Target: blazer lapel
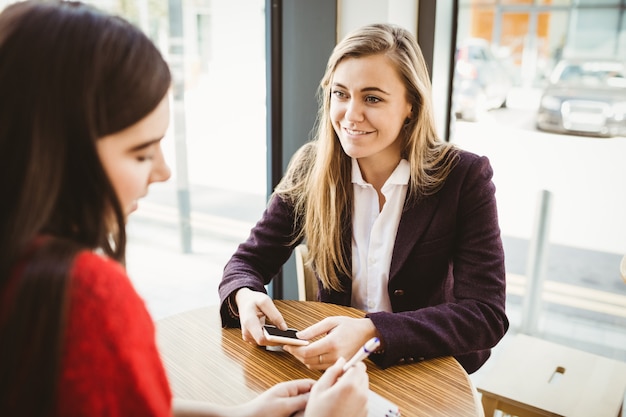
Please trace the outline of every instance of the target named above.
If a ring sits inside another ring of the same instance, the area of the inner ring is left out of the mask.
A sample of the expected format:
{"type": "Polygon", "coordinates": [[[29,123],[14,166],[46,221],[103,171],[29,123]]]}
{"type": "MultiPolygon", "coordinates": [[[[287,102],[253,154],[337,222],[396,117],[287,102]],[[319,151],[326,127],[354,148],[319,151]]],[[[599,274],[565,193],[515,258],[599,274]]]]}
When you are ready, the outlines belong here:
{"type": "Polygon", "coordinates": [[[402,213],[396,237],[391,263],[389,280],[391,281],[398,273],[415,245],[419,242],[436,211],[439,201],[438,195],[434,195],[425,198],[417,203],[405,209],[402,213]]]}

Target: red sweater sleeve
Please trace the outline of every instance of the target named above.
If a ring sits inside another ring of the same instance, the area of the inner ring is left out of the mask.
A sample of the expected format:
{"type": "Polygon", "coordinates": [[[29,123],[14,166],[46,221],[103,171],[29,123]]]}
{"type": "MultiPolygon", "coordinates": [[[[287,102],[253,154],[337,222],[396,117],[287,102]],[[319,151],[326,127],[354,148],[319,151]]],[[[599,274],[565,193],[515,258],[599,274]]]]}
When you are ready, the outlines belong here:
{"type": "Polygon", "coordinates": [[[56,414],[64,417],[75,416],[106,417],[129,416],[171,416],[171,393],[164,368],[159,356],[155,341],[155,327],[143,301],[133,287],[123,267],[114,261],[89,252],[84,252],[78,256],[73,269],[70,291],[70,305],[62,365],[58,408],[56,414]]]}

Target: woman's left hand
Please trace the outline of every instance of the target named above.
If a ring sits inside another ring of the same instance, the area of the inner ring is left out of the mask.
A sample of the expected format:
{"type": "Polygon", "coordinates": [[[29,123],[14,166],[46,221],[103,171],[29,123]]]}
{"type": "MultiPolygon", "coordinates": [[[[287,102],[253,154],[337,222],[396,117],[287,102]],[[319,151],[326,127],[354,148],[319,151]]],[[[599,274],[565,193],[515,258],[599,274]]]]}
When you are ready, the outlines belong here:
{"type": "Polygon", "coordinates": [[[280,417],[288,417],[305,408],[307,401],[308,403],[309,393],[315,381],[311,380],[299,379],[278,383],[247,403],[241,405],[236,413],[229,414],[250,417],[263,417],[267,416],[280,417]]]}
{"type": "Polygon", "coordinates": [[[288,417],[294,415],[299,411],[304,411],[310,395],[311,390],[315,381],[307,379],[299,379],[278,383],[248,402],[234,406],[226,406],[207,402],[173,398],[173,417],[263,417],[267,416],[280,417],[288,417]]]}
{"type": "Polygon", "coordinates": [[[332,316],[298,332],[297,336],[302,339],[311,340],[321,336],[322,338],[313,342],[306,346],[284,346],[283,349],[291,354],[304,364],[310,369],[317,370],[324,370],[336,362],[340,356],[348,360],[372,337],[380,337],[372,321],[367,318],[353,318],[341,316],[332,316]]]}

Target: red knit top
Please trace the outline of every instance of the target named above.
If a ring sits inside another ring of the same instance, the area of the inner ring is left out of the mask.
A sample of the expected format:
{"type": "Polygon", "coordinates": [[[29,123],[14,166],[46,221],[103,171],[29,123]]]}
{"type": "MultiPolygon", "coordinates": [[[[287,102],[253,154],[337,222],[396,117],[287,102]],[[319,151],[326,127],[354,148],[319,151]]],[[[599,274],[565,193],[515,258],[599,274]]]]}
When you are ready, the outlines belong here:
{"type": "Polygon", "coordinates": [[[66,417],[75,416],[106,417],[127,416],[171,416],[171,393],[165,371],[156,346],[154,325],[143,301],[133,287],[123,267],[114,261],[90,252],[82,252],[78,256],[74,265],[70,283],[70,306],[67,331],[63,356],[58,406],[54,415],[66,417]]]}

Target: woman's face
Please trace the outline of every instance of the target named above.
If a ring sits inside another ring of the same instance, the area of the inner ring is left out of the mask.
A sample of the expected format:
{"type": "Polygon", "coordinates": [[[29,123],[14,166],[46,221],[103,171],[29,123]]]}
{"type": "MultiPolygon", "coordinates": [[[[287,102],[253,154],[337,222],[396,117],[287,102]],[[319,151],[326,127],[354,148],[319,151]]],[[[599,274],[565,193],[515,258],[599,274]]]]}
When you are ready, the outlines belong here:
{"type": "Polygon", "coordinates": [[[137,200],[147,194],[149,185],[154,182],[166,181],[172,173],[165,161],[161,147],[161,142],[169,126],[169,103],[167,94],[157,107],[151,113],[135,124],[119,132],[100,138],[97,142],[97,148],[100,159],[116,193],[126,217],[137,208],[137,200]]]}
{"type": "Polygon", "coordinates": [[[345,153],[351,157],[359,159],[359,163],[369,160],[378,164],[388,160],[393,164],[397,164],[400,157],[402,142],[398,139],[406,118],[411,116],[411,105],[407,99],[406,89],[392,63],[386,56],[380,54],[364,57],[346,59],[339,63],[332,78],[331,85],[330,115],[333,126],[345,153]]]}

